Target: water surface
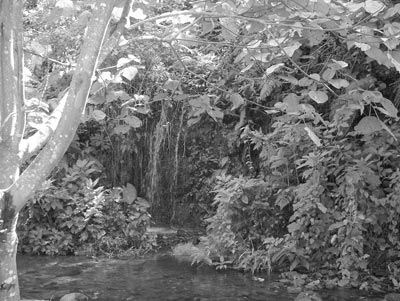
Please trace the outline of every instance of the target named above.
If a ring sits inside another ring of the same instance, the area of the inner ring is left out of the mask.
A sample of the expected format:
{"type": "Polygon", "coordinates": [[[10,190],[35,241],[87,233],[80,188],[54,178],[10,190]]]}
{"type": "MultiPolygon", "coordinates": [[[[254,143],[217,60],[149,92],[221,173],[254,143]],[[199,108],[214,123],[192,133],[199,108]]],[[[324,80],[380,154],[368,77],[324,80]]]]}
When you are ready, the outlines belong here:
{"type": "MultiPolygon", "coordinates": [[[[18,263],[21,294],[24,299],[54,299],[67,293],[78,292],[85,294],[94,300],[218,300],[260,300],[283,301],[294,300],[296,295],[288,292],[277,276],[258,275],[266,280],[262,282],[253,279],[251,275],[233,271],[218,271],[208,266],[193,266],[185,260],[166,255],[164,256],[154,256],[143,259],[98,259],[83,257],[42,257],[18,256],[18,263]]],[[[356,290],[326,290],[320,293],[324,300],[341,300],[346,301],[365,300],[377,300],[369,297],[356,290]]]]}

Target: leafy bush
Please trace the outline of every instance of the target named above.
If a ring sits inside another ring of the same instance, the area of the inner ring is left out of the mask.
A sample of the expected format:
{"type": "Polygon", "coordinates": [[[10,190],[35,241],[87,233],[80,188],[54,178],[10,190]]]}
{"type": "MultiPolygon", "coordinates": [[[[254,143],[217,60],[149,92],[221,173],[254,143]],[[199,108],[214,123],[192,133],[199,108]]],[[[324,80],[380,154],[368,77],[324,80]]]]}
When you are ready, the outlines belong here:
{"type": "Polygon", "coordinates": [[[57,181],[49,181],[45,190],[38,192],[30,203],[24,209],[19,227],[20,251],[34,254],[57,255],[76,254],[111,254],[133,249],[140,253],[151,249],[154,239],[146,234],[146,229],[149,225],[150,217],[147,211],[148,203],[144,200],[139,198],[132,202],[126,202],[122,195],[122,188],[108,189],[96,186],[98,179],[92,181],[93,177],[101,171],[96,161],[86,159],[78,161],[71,167],[65,167],[56,173],[57,181]]]}

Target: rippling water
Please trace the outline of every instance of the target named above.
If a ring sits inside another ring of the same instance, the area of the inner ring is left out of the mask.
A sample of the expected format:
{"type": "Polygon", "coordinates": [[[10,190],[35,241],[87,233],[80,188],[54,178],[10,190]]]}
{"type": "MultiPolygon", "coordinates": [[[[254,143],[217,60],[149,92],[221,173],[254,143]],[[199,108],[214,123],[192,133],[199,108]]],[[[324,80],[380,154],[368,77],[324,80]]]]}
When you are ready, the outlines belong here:
{"type": "MultiPolygon", "coordinates": [[[[262,300],[281,301],[294,300],[297,294],[290,294],[276,276],[267,277],[263,274],[264,282],[255,281],[251,275],[232,271],[218,271],[206,266],[192,266],[184,260],[170,256],[156,256],[143,259],[95,259],[83,257],[40,257],[18,256],[18,263],[21,292],[22,297],[26,299],[50,299],[74,292],[80,292],[95,300],[217,300],[262,300]]],[[[320,293],[324,300],[377,300],[369,299],[356,290],[327,290],[320,293]]]]}

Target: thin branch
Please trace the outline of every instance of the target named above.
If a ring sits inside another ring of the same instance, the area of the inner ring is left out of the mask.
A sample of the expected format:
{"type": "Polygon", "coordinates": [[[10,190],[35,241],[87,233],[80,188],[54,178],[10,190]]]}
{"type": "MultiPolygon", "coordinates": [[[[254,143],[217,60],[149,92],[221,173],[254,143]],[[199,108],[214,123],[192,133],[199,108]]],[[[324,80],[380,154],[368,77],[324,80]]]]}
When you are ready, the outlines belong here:
{"type": "Polygon", "coordinates": [[[65,63],[58,61],[54,59],[40,54],[31,50],[25,49],[24,48],[24,52],[29,53],[35,56],[37,56],[54,63],[59,65],[67,67],[71,67],[73,65],[70,63],[65,63]]]}
{"type": "Polygon", "coordinates": [[[191,15],[195,17],[212,18],[231,18],[260,23],[265,25],[276,26],[287,27],[306,30],[314,30],[327,32],[331,31],[354,30],[354,26],[349,26],[334,28],[326,28],[328,29],[320,28],[303,26],[295,25],[291,23],[272,22],[257,18],[246,17],[239,14],[219,14],[206,12],[184,11],[179,12],[175,12],[162,14],[158,16],[148,18],[140,21],[130,26],[127,30],[132,30],[144,24],[162,19],[165,19],[180,16],[187,15],[191,15]]]}

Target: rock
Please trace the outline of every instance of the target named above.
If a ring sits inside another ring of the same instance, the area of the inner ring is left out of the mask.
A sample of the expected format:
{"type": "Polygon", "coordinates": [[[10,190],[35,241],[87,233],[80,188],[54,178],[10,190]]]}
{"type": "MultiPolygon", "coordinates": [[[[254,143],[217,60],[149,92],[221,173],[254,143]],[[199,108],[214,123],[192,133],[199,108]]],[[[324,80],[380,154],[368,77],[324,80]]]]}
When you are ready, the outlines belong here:
{"type": "Polygon", "coordinates": [[[59,300],[62,301],[74,301],[89,300],[89,298],[83,294],[79,293],[71,293],[66,295],[65,295],[59,300]]]}
{"type": "Polygon", "coordinates": [[[304,291],[306,292],[301,292],[295,299],[295,301],[322,301],[322,299],[319,295],[319,294],[313,291],[304,291]]]}
{"type": "Polygon", "coordinates": [[[400,294],[398,293],[389,293],[385,295],[384,300],[389,301],[400,301],[400,294]]]}

